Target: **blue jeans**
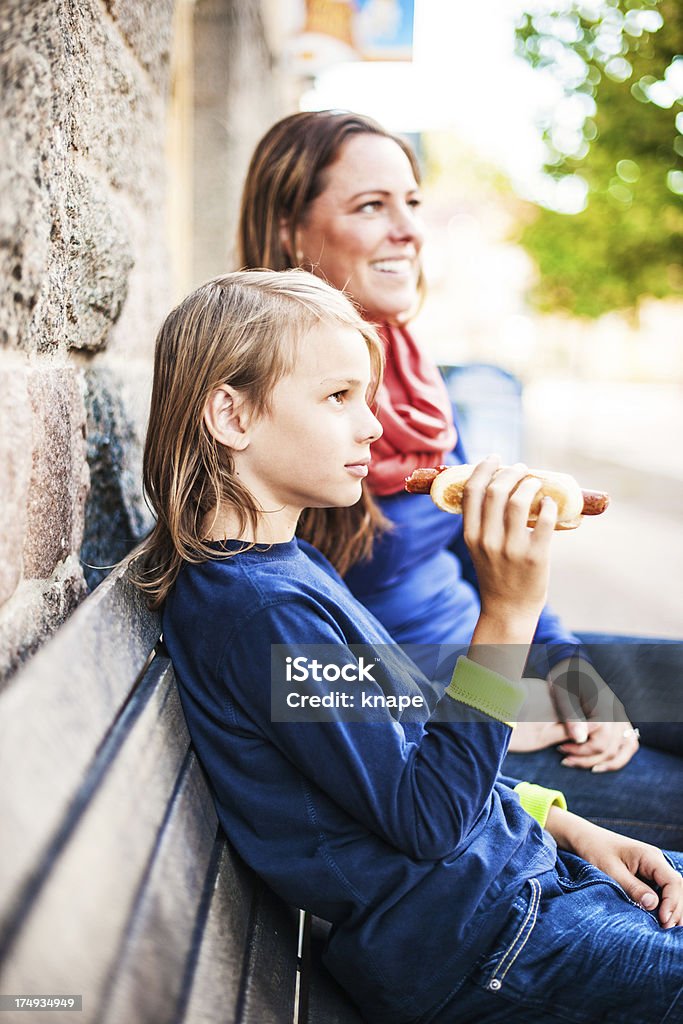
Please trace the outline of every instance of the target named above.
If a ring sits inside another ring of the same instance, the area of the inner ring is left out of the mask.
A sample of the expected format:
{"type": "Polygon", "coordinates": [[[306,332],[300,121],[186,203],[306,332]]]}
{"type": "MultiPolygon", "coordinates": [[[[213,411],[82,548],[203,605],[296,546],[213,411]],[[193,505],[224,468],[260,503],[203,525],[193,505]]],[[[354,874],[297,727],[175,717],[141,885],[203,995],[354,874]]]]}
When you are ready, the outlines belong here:
{"type": "MultiPolygon", "coordinates": [[[[492,949],[440,1007],[422,1016],[417,1024],[552,1024],[556,1022],[623,1024],[679,1024],[683,1019],[683,926],[665,930],[659,924],[655,914],[646,912],[632,902],[614,880],[579,858],[561,851],[556,868],[528,881],[517,899],[492,949]]],[[[683,858],[676,854],[666,854],[673,865],[683,873],[683,858]]]]}
{"type": "Polygon", "coordinates": [[[531,753],[507,755],[503,768],[505,774],[562,790],[570,810],[603,826],[663,848],[683,851],[683,659],[683,643],[597,634],[579,634],[596,669],[623,703],[629,716],[641,732],[641,747],[628,764],[618,771],[595,775],[586,769],[562,767],[563,755],[553,747],[531,753]]]}

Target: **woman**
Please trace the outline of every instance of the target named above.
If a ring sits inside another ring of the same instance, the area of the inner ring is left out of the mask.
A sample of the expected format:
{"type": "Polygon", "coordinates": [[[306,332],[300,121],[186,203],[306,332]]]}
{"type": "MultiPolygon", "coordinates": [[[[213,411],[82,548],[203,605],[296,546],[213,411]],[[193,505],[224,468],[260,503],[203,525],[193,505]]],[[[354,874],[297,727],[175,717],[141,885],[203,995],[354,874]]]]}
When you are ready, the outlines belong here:
{"type": "MultiPolygon", "coordinates": [[[[375,544],[369,558],[351,565],[325,542],[331,531],[314,530],[305,517],[300,531],[334,562],[351,589],[429,676],[447,683],[457,654],[468,645],[480,611],[479,585],[462,537],[462,519],[442,514],[427,497],[404,494],[403,478],[416,467],[466,461],[443,382],[405,326],[424,292],[421,267],[420,174],[416,158],[406,143],[368,118],[342,111],[293,114],[273,126],[256,148],[247,177],[239,228],[239,265],[246,267],[304,267],[346,292],[380,328],[386,349],[386,378],[377,400],[384,435],[375,445],[367,483],[375,504],[366,495],[363,506],[335,512],[341,550],[348,550],[347,539],[361,528],[360,516],[377,520],[377,506],[392,525],[375,544]]],[[[578,637],[567,631],[547,606],[541,614],[526,672],[545,680],[533,686],[532,720],[520,728],[504,769],[515,777],[536,778],[563,790],[576,812],[647,842],[683,850],[683,729],[655,723],[680,720],[681,645],[632,642],[632,638],[578,637]],[[576,721],[579,704],[587,717],[576,721]],[[626,719],[621,701],[637,725],[626,719]]]]}

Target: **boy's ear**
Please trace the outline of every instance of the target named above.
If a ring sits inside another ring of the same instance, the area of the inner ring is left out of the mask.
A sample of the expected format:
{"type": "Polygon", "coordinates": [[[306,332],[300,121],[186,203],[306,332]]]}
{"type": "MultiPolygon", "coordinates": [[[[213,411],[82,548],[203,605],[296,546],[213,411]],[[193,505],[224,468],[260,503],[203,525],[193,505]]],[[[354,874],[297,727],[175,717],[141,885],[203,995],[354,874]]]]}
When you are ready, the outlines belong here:
{"type": "Polygon", "coordinates": [[[203,417],[206,427],[211,435],[221,444],[234,450],[241,451],[247,448],[249,441],[247,430],[249,419],[247,407],[244,399],[237,390],[228,385],[220,385],[211,392],[205,404],[203,417]]]}

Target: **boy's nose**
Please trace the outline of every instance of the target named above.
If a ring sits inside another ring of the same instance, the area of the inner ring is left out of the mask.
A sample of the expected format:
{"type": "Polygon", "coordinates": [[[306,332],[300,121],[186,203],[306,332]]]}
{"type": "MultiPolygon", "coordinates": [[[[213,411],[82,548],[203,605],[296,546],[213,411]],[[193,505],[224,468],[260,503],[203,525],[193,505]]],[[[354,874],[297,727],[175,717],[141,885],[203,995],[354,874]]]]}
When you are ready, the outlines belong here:
{"type": "Polygon", "coordinates": [[[383,434],[383,428],[380,422],[374,414],[371,409],[368,408],[368,422],[364,426],[365,431],[366,431],[364,439],[367,443],[372,443],[378,439],[383,434]]]}

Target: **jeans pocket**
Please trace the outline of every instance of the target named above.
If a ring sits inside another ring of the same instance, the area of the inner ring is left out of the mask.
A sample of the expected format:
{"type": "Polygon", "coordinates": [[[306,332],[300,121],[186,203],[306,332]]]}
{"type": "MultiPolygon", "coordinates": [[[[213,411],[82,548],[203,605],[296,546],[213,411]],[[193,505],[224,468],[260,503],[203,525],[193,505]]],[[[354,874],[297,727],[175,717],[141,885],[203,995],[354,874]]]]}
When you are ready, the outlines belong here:
{"type": "Polygon", "coordinates": [[[595,885],[607,885],[612,889],[627,903],[641,910],[643,909],[637,902],[631,899],[621,885],[613,878],[591,864],[587,864],[577,877],[573,879],[559,875],[557,880],[560,887],[565,893],[571,893],[588,888],[595,885]]]}
{"type": "Polygon", "coordinates": [[[672,857],[670,853],[665,850],[661,850],[662,853],[665,859],[672,868],[679,874],[683,875],[683,858],[680,854],[676,855],[680,858],[680,862],[678,862],[672,857]]]}
{"type": "Polygon", "coordinates": [[[479,973],[480,984],[489,991],[496,992],[501,990],[510,971],[530,938],[536,923],[541,899],[541,883],[536,877],[527,880],[524,892],[525,900],[516,902],[517,912],[502,934],[502,946],[500,941],[496,944],[496,951],[483,965],[479,973]]]}

